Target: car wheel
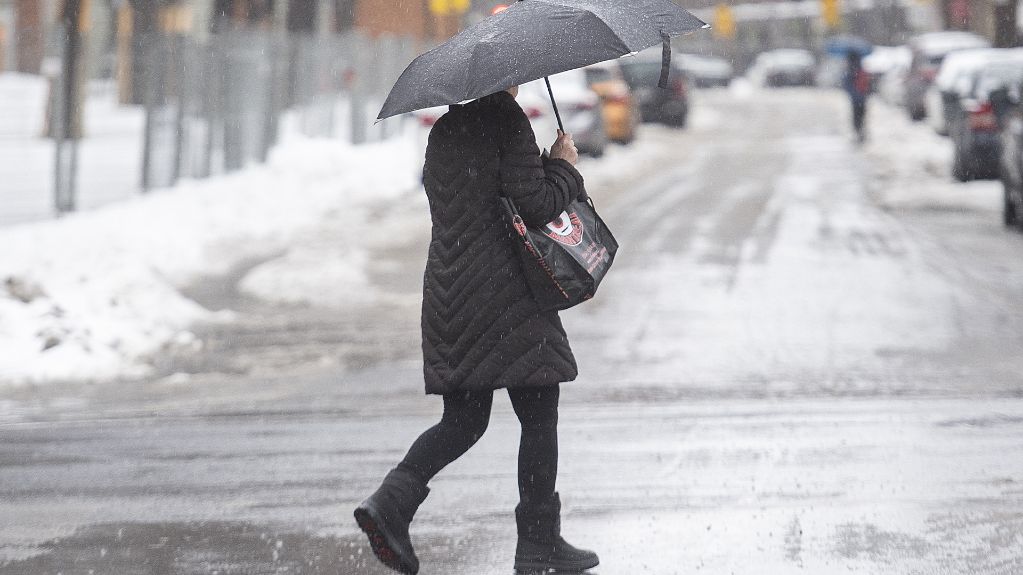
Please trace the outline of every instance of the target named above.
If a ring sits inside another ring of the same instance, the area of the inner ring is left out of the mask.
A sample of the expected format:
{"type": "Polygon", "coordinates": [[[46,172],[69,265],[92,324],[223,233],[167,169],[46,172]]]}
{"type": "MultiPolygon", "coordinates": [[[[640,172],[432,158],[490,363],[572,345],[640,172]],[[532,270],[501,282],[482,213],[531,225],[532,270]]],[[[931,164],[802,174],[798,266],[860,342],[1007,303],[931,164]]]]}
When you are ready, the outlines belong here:
{"type": "Polygon", "coordinates": [[[911,121],[921,121],[925,118],[926,114],[924,110],[917,108],[911,108],[909,114],[911,121]]]}
{"type": "Polygon", "coordinates": [[[1013,227],[1021,225],[1019,211],[1010,193],[1010,189],[1008,185],[1003,185],[1003,192],[1004,203],[1003,214],[1003,222],[1006,227],[1013,227]]]}

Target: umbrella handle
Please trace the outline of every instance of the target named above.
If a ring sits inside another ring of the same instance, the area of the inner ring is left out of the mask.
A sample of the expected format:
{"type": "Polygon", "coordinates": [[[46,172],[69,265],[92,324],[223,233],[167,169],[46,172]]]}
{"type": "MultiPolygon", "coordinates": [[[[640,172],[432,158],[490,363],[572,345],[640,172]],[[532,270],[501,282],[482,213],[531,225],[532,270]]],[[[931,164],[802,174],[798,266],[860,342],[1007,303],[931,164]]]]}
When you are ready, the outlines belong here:
{"type": "Polygon", "coordinates": [[[548,77],[544,77],[546,85],[557,121],[559,128],[563,133],[565,132],[561,117],[554,97],[550,82],[548,77]]]}

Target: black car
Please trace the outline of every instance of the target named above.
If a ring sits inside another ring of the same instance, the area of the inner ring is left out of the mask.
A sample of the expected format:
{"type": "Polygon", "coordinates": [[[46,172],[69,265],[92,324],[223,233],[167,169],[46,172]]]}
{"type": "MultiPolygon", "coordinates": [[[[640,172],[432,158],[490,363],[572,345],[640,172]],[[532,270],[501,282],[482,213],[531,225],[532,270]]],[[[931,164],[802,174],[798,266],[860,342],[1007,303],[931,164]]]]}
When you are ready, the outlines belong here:
{"type": "Polygon", "coordinates": [[[770,87],[799,86],[816,86],[817,66],[814,55],[810,51],[799,49],[778,49],[759,54],[755,60],[750,70],[750,76],[760,84],[770,87]]]}
{"type": "Polygon", "coordinates": [[[995,179],[999,177],[1000,166],[1002,122],[1005,118],[1005,106],[996,106],[999,97],[992,95],[1006,89],[1008,85],[1018,83],[1023,77],[1023,52],[1006,51],[1006,57],[995,61],[989,61],[980,68],[961,79],[960,96],[954,100],[954,106],[948,121],[948,131],[954,147],[953,176],[960,181],[979,179],[995,179]]]}
{"type": "Polygon", "coordinates": [[[1020,95],[1023,90],[1023,79],[1006,88],[994,91],[991,96],[993,107],[1001,118],[1002,129],[1000,139],[1000,178],[1002,182],[1004,199],[1003,218],[1005,225],[1023,228],[1023,103],[1020,95]]]}
{"type": "Polygon", "coordinates": [[[657,122],[678,127],[686,127],[689,110],[689,81],[686,74],[673,58],[669,72],[668,87],[663,89],[658,86],[662,65],[661,47],[660,46],[618,60],[624,79],[639,102],[641,117],[644,122],[657,122]]]}

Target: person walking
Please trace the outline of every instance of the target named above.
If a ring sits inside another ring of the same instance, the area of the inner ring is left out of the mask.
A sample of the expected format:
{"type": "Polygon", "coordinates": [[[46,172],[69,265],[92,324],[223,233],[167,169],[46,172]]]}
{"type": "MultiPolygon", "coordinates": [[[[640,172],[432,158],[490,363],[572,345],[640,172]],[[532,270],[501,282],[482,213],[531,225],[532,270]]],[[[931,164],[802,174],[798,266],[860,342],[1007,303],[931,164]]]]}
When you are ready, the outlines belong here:
{"type": "Polygon", "coordinates": [[[853,127],[859,142],[864,142],[866,137],[864,127],[867,101],[871,88],[870,76],[862,66],[862,55],[855,51],[850,51],[847,55],[847,65],[843,80],[843,86],[849,97],[851,104],[853,127]]]}
{"type": "Polygon", "coordinates": [[[556,570],[581,572],[600,563],[595,552],[575,548],[560,535],[560,498],[555,488],[558,465],[557,425],[560,384],[576,379],[578,368],[557,311],[543,311],[534,299],[526,282],[513,228],[507,223],[500,200],[503,194],[514,201],[527,225],[541,226],[555,219],[573,201],[587,199],[582,177],[574,166],[579,156],[571,136],[560,131],[548,157],[541,157],[527,116],[516,101],[518,86],[455,106],[437,121],[429,136],[422,178],[432,218],[432,233],[424,279],[422,326],[425,391],[443,397],[442,420],[417,438],[401,462],[387,474],[379,488],[353,512],[377,557],[387,566],[402,573],[415,574],[420,567],[408,532],[415,513],[429,492],[428,481],[477,442],[488,426],[494,391],[506,388],[521,428],[518,462],[517,542],[513,567],[519,572],[556,570]]]}

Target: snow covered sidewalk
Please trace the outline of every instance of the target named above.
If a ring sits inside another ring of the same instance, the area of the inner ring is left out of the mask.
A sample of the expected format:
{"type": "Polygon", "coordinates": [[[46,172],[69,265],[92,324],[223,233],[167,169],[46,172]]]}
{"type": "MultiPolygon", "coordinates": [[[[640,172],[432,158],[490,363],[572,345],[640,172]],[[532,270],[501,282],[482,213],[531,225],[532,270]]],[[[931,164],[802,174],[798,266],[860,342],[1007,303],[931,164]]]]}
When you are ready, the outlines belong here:
{"type": "MultiPolygon", "coordinates": [[[[6,248],[0,257],[0,384],[141,377],[153,372],[155,360],[176,348],[202,345],[190,329],[201,323],[234,320],[234,312],[212,312],[181,293],[200,279],[225,275],[242,265],[263,261],[246,273],[237,286],[241,292],[267,302],[343,309],[365,309],[388,297],[369,281],[370,252],[417,234],[428,238],[429,210],[419,181],[425,133],[413,126],[403,136],[387,142],[357,146],[293,136],[274,151],[268,165],[204,181],[184,181],[180,186],[62,219],[0,229],[0,241],[6,248]],[[411,209],[396,209],[398,201],[411,209]]],[[[610,182],[637,176],[673,152],[664,148],[664,126],[644,126],[642,136],[628,147],[612,145],[601,160],[583,159],[580,165],[592,193],[608,186],[610,182]]],[[[692,125],[709,129],[721,119],[711,108],[696,109],[692,125]]]]}
{"type": "MultiPolygon", "coordinates": [[[[68,379],[85,380],[141,376],[151,369],[149,359],[169,346],[194,344],[189,328],[194,322],[230,319],[230,313],[215,313],[201,307],[178,291],[200,276],[225,273],[243,261],[285,254],[295,238],[327,219],[340,220],[342,232],[334,241],[329,279],[341,295],[358,286],[366,234],[372,234],[369,210],[418,189],[419,162],[413,138],[400,138],[389,142],[356,147],[334,141],[295,139],[275,151],[268,165],[207,181],[183,183],[176,188],[54,221],[0,228],[0,336],[0,384],[68,379]]],[[[258,270],[242,288],[263,294],[273,294],[283,288],[271,270],[258,270]]]]}
{"type": "Polygon", "coordinates": [[[884,209],[924,209],[962,211],[1001,212],[1002,204],[1002,189],[999,181],[976,181],[964,183],[955,181],[951,174],[953,144],[948,138],[940,136],[925,122],[911,122],[903,109],[893,107],[875,97],[870,103],[867,116],[868,128],[868,141],[863,148],[874,172],[876,184],[871,191],[875,199],[884,209]]]}

